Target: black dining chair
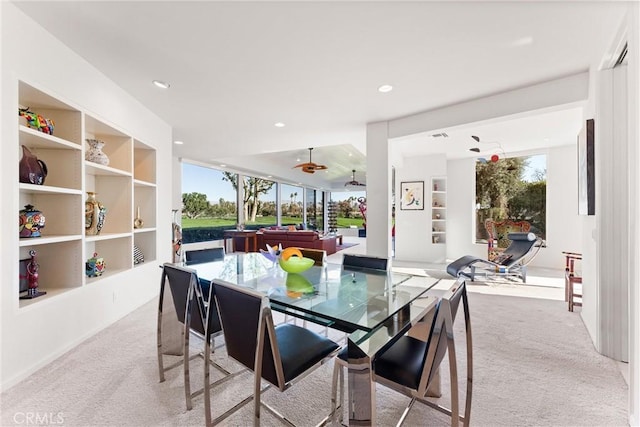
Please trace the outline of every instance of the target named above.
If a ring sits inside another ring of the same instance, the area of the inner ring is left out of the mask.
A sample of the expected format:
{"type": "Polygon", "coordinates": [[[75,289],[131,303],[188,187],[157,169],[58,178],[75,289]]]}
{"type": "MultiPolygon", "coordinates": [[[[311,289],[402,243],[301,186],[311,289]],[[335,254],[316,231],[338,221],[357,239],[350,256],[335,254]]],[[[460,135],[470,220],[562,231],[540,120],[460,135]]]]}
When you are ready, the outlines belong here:
{"type": "Polygon", "coordinates": [[[301,254],[302,252],[303,257],[309,258],[314,260],[314,265],[319,266],[324,266],[326,263],[327,254],[325,250],[317,249],[304,248],[300,248],[301,254]]]}
{"type": "Polygon", "coordinates": [[[209,304],[205,300],[196,272],[191,269],[182,267],[169,263],[164,263],[162,272],[157,325],[157,351],[160,382],[165,382],[165,372],[179,366],[183,365],[186,406],[188,410],[192,409],[192,399],[205,391],[204,387],[194,392],[191,391],[189,366],[191,360],[197,357],[203,357],[206,353],[206,360],[211,363],[224,374],[224,380],[231,375],[227,370],[216,364],[210,362],[211,349],[209,344],[215,336],[220,335],[222,331],[215,301],[209,304]],[[180,353],[170,352],[165,348],[163,332],[163,312],[169,308],[165,306],[165,287],[168,283],[169,289],[177,321],[181,326],[181,336],[182,344],[180,353]],[[205,349],[202,353],[190,356],[190,337],[193,333],[205,342],[205,349]],[[167,354],[178,355],[182,356],[180,360],[168,366],[164,365],[164,358],[167,354]]]}
{"type": "Polygon", "coordinates": [[[343,257],[342,265],[344,269],[355,270],[367,270],[388,271],[389,267],[389,262],[387,258],[370,256],[364,255],[344,254],[343,257]]]}
{"type": "Polygon", "coordinates": [[[185,265],[192,265],[220,260],[223,260],[225,256],[225,251],[223,247],[216,247],[210,248],[186,251],[185,254],[185,265]]]}
{"type": "MultiPolygon", "coordinates": [[[[376,355],[373,361],[372,380],[407,396],[411,399],[397,424],[401,426],[415,402],[419,401],[451,417],[451,426],[457,426],[461,420],[464,426],[469,426],[472,395],[472,374],[473,368],[472,353],[472,336],[465,280],[459,278],[440,300],[431,318],[430,332],[426,341],[413,337],[409,332],[380,354],[376,355]],[[457,363],[453,330],[453,326],[461,299],[463,304],[465,318],[467,375],[464,413],[461,416],[459,408],[457,363]],[[448,356],[451,392],[451,409],[427,400],[427,391],[437,377],[442,360],[448,351],[448,356]]],[[[332,413],[336,413],[341,408],[338,403],[343,401],[344,385],[343,368],[347,366],[347,354],[344,349],[335,360],[332,393],[332,413]],[[340,389],[340,400],[337,399],[338,380],[340,389]]],[[[337,417],[341,422],[341,411],[337,417]]]]}
{"type": "Polygon", "coordinates": [[[292,424],[261,400],[261,393],[273,385],[280,391],[285,391],[295,383],[333,357],[339,348],[337,344],[329,339],[302,327],[286,323],[275,326],[273,320],[268,298],[262,294],[250,289],[215,280],[212,283],[212,291],[218,307],[226,344],[227,354],[241,364],[254,371],[254,394],[211,422],[209,393],[205,390],[205,412],[207,425],[216,424],[230,415],[252,399],[254,400],[254,425],[260,425],[260,411],[262,406],[286,423],[292,424]],[[261,387],[262,378],[269,383],[265,388],[261,387]]]}

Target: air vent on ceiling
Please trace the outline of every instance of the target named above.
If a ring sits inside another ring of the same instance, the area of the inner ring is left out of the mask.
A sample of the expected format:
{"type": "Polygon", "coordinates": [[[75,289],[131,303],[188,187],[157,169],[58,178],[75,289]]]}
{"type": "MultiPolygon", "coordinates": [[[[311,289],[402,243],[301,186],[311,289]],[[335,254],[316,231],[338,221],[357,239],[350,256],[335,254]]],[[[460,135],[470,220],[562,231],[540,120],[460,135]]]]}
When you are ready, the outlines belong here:
{"type": "Polygon", "coordinates": [[[446,133],[443,132],[441,133],[432,134],[431,136],[433,138],[446,138],[450,137],[446,133]]]}

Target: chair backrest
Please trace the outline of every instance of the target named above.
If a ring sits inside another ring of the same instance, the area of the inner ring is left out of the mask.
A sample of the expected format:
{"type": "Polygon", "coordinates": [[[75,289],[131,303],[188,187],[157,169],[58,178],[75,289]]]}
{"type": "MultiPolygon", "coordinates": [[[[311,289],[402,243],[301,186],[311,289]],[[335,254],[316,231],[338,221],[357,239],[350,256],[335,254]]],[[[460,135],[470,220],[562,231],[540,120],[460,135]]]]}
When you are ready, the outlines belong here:
{"type": "Polygon", "coordinates": [[[367,269],[368,270],[387,271],[389,266],[388,259],[386,258],[377,257],[361,255],[345,254],[343,256],[343,262],[342,264],[344,269],[357,270],[367,269]]]}
{"type": "Polygon", "coordinates": [[[264,334],[264,344],[261,359],[261,375],[266,380],[282,389],[284,388],[284,377],[278,373],[283,370],[278,351],[272,344],[275,339],[275,335],[272,317],[267,297],[250,289],[215,280],[211,282],[217,303],[228,355],[249,369],[254,370],[257,362],[258,346],[260,334],[264,334]],[[279,370],[275,364],[279,363],[279,370]]]}
{"type": "MultiPolygon", "coordinates": [[[[205,297],[196,273],[194,270],[182,267],[166,262],[163,266],[162,283],[168,283],[169,285],[178,321],[184,324],[188,324],[190,328],[204,337],[206,335],[205,324],[207,317],[207,307],[212,310],[212,313],[217,313],[217,308],[215,304],[205,304],[205,297]]],[[[212,315],[208,317],[211,324],[208,330],[209,335],[221,331],[219,319],[217,315],[212,315]]]]}
{"type": "Polygon", "coordinates": [[[497,259],[493,261],[503,265],[510,266],[520,262],[532,249],[538,240],[534,233],[509,233],[508,237],[511,243],[504,251],[501,256],[503,258],[499,263],[497,259]]]}
{"type": "Polygon", "coordinates": [[[326,263],[326,259],[327,255],[325,250],[313,249],[304,248],[300,248],[301,254],[302,252],[303,257],[309,258],[314,260],[314,265],[318,266],[322,266],[326,263]]]}
{"type": "Polygon", "coordinates": [[[508,247],[510,245],[508,234],[517,232],[528,233],[532,227],[528,221],[522,221],[506,220],[496,221],[490,218],[485,220],[485,228],[487,232],[489,240],[494,240],[497,247],[504,248],[508,247]]]}
{"type": "Polygon", "coordinates": [[[163,265],[163,270],[161,284],[168,284],[169,286],[175,309],[177,320],[181,323],[185,323],[190,302],[193,300],[192,288],[195,272],[167,263],[163,265]]]}
{"type": "Polygon", "coordinates": [[[418,392],[424,394],[436,374],[448,348],[448,338],[453,337],[453,324],[455,321],[461,298],[463,299],[465,306],[465,320],[467,324],[467,333],[470,333],[469,326],[468,304],[466,290],[466,284],[463,279],[458,278],[452,287],[445,292],[438,304],[432,325],[423,361],[423,367],[418,392]]]}
{"type": "Polygon", "coordinates": [[[191,265],[220,260],[224,259],[225,255],[224,247],[217,247],[211,248],[187,251],[185,253],[185,261],[186,265],[191,265]]]}

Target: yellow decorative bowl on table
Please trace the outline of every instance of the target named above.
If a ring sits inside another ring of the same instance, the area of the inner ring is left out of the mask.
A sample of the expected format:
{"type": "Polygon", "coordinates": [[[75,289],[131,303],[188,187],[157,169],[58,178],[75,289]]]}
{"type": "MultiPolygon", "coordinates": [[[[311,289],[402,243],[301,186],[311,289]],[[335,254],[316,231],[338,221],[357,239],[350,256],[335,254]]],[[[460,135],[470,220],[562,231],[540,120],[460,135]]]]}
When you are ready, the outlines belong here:
{"type": "Polygon", "coordinates": [[[281,268],[285,271],[289,273],[299,273],[307,270],[314,265],[314,260],[309,258],[303,257],[301,251],[297,248],[285,248],[282,252],[280,257],[278,261],[281,268]]]}

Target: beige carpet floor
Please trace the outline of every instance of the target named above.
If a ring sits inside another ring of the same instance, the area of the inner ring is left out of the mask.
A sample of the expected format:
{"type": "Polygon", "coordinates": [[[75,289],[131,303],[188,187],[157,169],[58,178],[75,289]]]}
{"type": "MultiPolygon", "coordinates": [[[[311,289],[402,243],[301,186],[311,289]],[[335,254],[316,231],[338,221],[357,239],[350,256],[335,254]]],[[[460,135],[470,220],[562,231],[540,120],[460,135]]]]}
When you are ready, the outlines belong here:
{"type": "MultiPolygon", "coordinates": [[[[470,286],[471,319],[473,324],[474,380],[471,425],[483,426],[627,426],[627,386],[615,362],[596,353],[578,313],[569,313],[564,302],[551,299],[499,294],[518,285],[477,283],[470,286]]],[[[198,426],[204,424],[203,397],[196,397],[192,411],[185,410],[181,371],[177,369],[168,373],[166,382],[159,384],[155,349],[156,305],[155,299],[93,337],[1,395],[1,426],[26,425],[30,416],[31,425],[98,426],[198,426]]],[[[298,425],[310,426],[319,421],[328,409],[332,363],[324,366],[284,393],[273,390],[266,391],[264,398],[298,425]]],[[[212,402],[215,417],[252,391],[252,375],[245,373],[234,380],[216,388],[212,402]]],[[[394,425],[408,399],[377,385],[377,426],[394,425]]],[[[405,425],[448,425],[447,418],[421,405],[415,405],[405,425]]],[[[247,426],[251,424],[251,404],[225,421],[224,426],[247,426]]],[[[465,375],[463,323],[460,315],[456,323],[461,378],[465,375]]],[[[192,366],[192,385],[202,385],[202,363],[197,359],[192,366]]],[[[215,359],[232,370],[240,368],[228,360],[223,348],[216,352],[215,359]]],[[[264,412],[262,425],[281,425],[274,417],[264,412]]],[[[448,377],[443,375],[443,402],[448,401],[448,377]]],[[[439,288],[446,288],[449,283],[443,282],[439,288]]]]}

